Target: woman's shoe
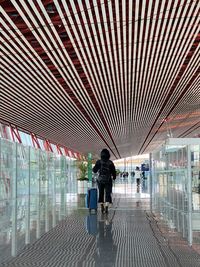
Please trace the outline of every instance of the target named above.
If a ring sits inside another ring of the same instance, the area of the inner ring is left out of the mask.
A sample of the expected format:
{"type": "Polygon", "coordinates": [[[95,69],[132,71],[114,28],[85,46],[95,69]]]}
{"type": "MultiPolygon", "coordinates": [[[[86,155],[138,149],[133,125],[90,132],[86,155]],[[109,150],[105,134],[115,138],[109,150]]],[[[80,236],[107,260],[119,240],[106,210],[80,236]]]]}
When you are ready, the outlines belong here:
{"type": "Polygon", "coordinates": [[[101,204],[101,212],[104,213],[104,209],[105,211],[104,207],[104,206],[105,205],[101,204]]]}
{"type": "Polygon", "coordinates": [[[106,206],[105,209],[105,213],[108,214],[108,206],[106,206]]]}

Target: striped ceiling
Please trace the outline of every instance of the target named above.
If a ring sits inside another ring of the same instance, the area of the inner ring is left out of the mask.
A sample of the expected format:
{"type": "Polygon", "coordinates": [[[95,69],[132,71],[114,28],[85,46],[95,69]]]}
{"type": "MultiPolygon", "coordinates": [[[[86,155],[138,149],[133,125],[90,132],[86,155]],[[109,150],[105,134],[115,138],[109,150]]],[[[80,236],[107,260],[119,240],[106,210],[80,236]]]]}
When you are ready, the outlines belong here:
{"type": "Polygon", "coordinates": [[[112,153],[112,159],[140,153],[146,153],[154,149],[170,135],[174,137],[193,137],[200,134],[200,44],[200,0],[192,0],[71,0],[0,0],[0,34],[1,42],[0,119],[28,131],[80,152],[84,153],[91,152],[97,155],[101,149],[107,147],[112,153]]]}

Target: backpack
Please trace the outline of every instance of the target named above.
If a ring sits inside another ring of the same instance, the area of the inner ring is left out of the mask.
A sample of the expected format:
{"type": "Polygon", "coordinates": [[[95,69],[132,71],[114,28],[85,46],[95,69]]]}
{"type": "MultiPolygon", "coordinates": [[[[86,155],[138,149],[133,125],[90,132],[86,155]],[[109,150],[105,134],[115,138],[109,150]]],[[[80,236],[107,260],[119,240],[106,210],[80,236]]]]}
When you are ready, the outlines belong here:
{"type": "Polygon", "coordinates": [[[106,162],[101,160],[101,167],[99,171],[98,181],[101,182],[105,183],[110,181],[111,177],[110,164],[110,163],[111,162],[107,161],[106,162]]]}

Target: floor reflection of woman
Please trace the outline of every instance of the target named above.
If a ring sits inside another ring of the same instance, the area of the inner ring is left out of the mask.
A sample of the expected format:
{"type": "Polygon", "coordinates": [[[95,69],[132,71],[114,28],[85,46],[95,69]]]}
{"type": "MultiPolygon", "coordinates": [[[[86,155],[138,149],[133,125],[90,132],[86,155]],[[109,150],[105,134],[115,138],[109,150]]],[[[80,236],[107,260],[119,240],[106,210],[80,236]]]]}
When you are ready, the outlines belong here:
{"type": "Polygon", "coordinates": [[[99,232],[97,236],[97,249],[94,256],[95,264],[95,266],[101,267],[100,266],[104,267],[109,266],[114,266],[116,258],[117,248],[113,241],[112,230],[112,222],[109,222],[107,218],[105,220],[101,221],[98,222],[98,228],[99,232]]]}

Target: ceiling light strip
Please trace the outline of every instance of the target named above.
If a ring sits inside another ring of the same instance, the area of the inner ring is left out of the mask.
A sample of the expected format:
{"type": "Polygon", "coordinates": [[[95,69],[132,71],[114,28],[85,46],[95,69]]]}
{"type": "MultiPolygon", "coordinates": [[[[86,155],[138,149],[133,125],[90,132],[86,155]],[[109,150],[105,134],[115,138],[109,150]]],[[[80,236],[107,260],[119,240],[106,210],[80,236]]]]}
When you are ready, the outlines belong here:
{"type": "MultiPolygon", "coordinates": [[[[110,130],[109,130],[107,125],[102,115],[102,118],[101,118],[104,123],[105,126],[110,137],[111,138],[114,145],[116,147],[114,143],[113,139],[110,133],[110,130]]],[[[100,110],[99,107],[98,110],[100,110]]],[[[67,8],[66,5],[65,7],[67,8]]],[[[97,107],[96,106],[96,108],[97,108],[97,107]]],[[[117,151],[117,148],[116,149],[117,151]]]]}
{"type": "MultiPolygon", "coordinates": [[[[93,104],[91,100],[88,96],[88,94],[86,98],[85,95],[86,91],[84,86],[80,77],[77,73],[71,58],[70,57],[66,52],[61,41],[59,36],[55,28],[47,14],[47,13],[42,4],[40,0],[38,3],[43,13],[39,13],[35,6],[32,2],[29,2],[41,24],[45,26],[45,22],[43,19],[43,15],[49,25],[51,22],[51,29],[52,33],[47,27],[44,27],[45,31],[46,29],[46,33],[49,37],[54,46],[53,49],[58,52],[57,55],[58,53],[57,61],[59,57],[61,61],[62,59],[63,66],[63,70],[66,75],[70,74],[70,80],[73,81],[74,86],[79,88],[79,90],[73,90],[73,92],[76,96],[77,98],[82,100],[85,105],[85,107],[89,107],[93,106],[93,104]],[[70,63],[71,68],[67,68],[67,72],[64,67],[65,66],[69,65],[70,63]],[[57,45],[55,41],[55,37],[58,42],[60,46],[61,47],[57,47],[57,45]],[[62,53],[63,51],[64,55],[62,53]],[[66,60],[67,57],[67,62],[66,60]]],[[[91,112],[89,111],[94,109],[87,109],[87,112],[91,112]]]]}
{"type": "Polygon", "coordinates": [[[151,7],[151,5],[147,5],[145,8],[145,15],[143,29],[143,38],[142,43],[144,42],[144,45],[142,49],[142,54],[144,50],[144,59],[142,56],[141,59],[143,62],[141,69],[140,90],[141,90],[139,107],[140,113],[140,119],[144,126],[148,124],[145,123],[145,121],[147,106],[146,107],[144,103],[149,99],[146,99],[147,92],[147,88],[148,88],[145,83],[145,78],[150,70],[147,69],[148,58],[150,53],[150,42],[149,42],[152,26],[152,25],[151,21],[146,18],[153,17],[154,7],[155,2],[154,0],[151,7]],[[147,41],[146,43],[145,41],[146,39],[147,41]]]}
{"type": "MultiPolygon", "coordinates": [[[[53,108],[55,109],[53,110],[52,111],[51,107],[47,101],[42,102],[42,106],[38,95],[38,99],[37,101],[37,97],[34,93],[33,97],[29,92],[28,96],[20,89],[24,88],[20,86],[21,87],[16,86],[14,91],[14,87],[12,87],[12,83],[7,81],[8,86],[7,88],[8,92],[6,92],[6,88],[5,83],[1,83],[4,85],[4,92],[5,96],[6,94],[11,97],[13,93],[13,98],[19,97],[20,104],[23,100],[24,106],[29,106],[34,108],[35,112],[38,110],[37,116],[41,117],[42,114],[50,114],[51,110],[54,117],[54,119],[59,120],[62,122],[67,121],[69,126],[74,125],[74,121],[72,120],[73,116],[68,116],[63,112],[56,112],[59,111],[58,106],[53,108]],[[15,90],[19,88],[19,92],[15,90]],[[46,110],[42,110],[45,106],[46,110]],[[13,88],[13,91],[9,90],[13,88]]],[[[77,128],[79,128],[84,132],[88,134],[92,134],[91,132],[87,132],[87,129],[89,129],[89,127],[85,127],[85,124],[79,124],[78,123],[77,128]]],[[[94,140],[99,136],[94,131],[93,136],[95,133],[94,140]]],[[[17,101],[19,100],[15,99],[16,103],[19,102],[17,101]]]]}
{"type": "MultiPolygon", "coordinates": [[[[102,61],[103,63],[98,71],[98,73],[102,75],[104,86],[104,90],[108,91],[107,92],[107,96],[105,93],[104,95],[108,102],[109,102],[107,106],[108,110],[107,111],[105,107],[104,116],[109,127],[109,129],[112,124],[113,123],[111,122],[116,120],[116,113],[117,112],[112,112],[112,106],[113,108],[112,101],[112,97],[110,83],[111,78],[109,74],[109,68],[107,63],[107,68],[106,65],[105,57],[104,55],[106,54],[103,42],[104,41],[100,38],[101,34],[99,31],[101,27],[96,26],[97,22],[97,20],[101,20],[101,18],[99,14],[97,9],[94,9],[91,14],[87,14],[87,13],[82,17],[83,21],[84,32],[86,31],[88,36],[91,35],[91,36],[96,35],[97,37],[93,39],[93,43],[94,53],[96,54],[96,58],[99,58],[99,61],[102,61]],[[91,22],[94,21],[94,26],[92,27],[87,27],[88,24],[86,22],[91,20],[91,22]],[[94,12],[96,12],[96,16],[94,16],[94,12]],[[106,88],[110,88],[110,90],[106,90],[106,88]],[[97,44],[98,42],[99,46],[97,44]]],[[[93,5],[92,1],[90,5],[93,5]]],[[[92,43],[90,43],[90,46],[92,46],[92,43]]],[[[87,38],[92,41],[89,37],[87,38]]],[[[93,55],[93,60],[95,60],[94,57],[93,55]]]]}
{"type": "MultiPolygon", "coordinates": [[[[64,3],[64,6],[66,13],[71,15],[72,18],[73,16],[73,14],[69,13],[68,7],[64,1],[63,5],[64,3]]],[[[73,32],[76,33],[76,32],[79,27],[72,26],[73,32]]],[[[80,34],[76,34],[76,39],[80,37],[78,36],[81,36],[81,32],[80,30],[80,34]]],[[[89,73],[86,69],[85,73],[88,73],[89,76],[89,73]]],[[[68,31],[68,29],[65,25],[66,31],[68,31]]],[[[104,132],[105,135],[108,135],[106,134],[108,133],[104,132]]],[[[70,32],[69,37],[71,34],[70,32]]],[[[64,17],[63,14],[62,16],[64,17]]],[[[68,23],[67,21],[66,23],[68,23]]],[[[87,60],[86,58],[85,60],[87,60]]],[[[61,14],[60,15],[61,17],[61,14]]],[[[80,23],[79,24],[80,26],[80,23]]],[[[80,55],[81,57],[81,54],[80,55]]],[[[105,101],[106,103],[106,100],[105,101]]]]}
{"type": "MultiPolygon", "coordinates": [[[[189,90],[192,84],[195,80],[199,74],[200,72],[200,66],[196,72],[190,80],[189,82],[180,96],[176,101],[174,105],[168,113],[166,117],[166,119],[177,105],[181,99],[187,91],[188,90],[189,90]]],[[[164,119],[162,122],[159,127],[153,135],[147,145],[144,148],[145,142],[150,134],[154,126],[157,121],[159,114],[156,119],[154,124],[153,125],[146,138],[139,152],[139,153],[143,153],[156,134],[157,132],[163,124],[164,123],[164,119]]],[[[177,79],[175,80],[174,85],[176,88],[179,79],[181,78],[179,77],[181,76],[177,75],[177,79]]],[[[195,52],[190,50],[188,53],[189,56],[195,52]]],[[[165,101],[163,104],[163,107],[160,112],[160,114],[166,105],[165,101]]],[[[184,63],[180,71],[182,74],[182,70],[184,73],[184,63]]]]}
{"type": "MultiPolygon", "coordinates": [[[[97,23],[98,19],[100,21],[105,21],[107,20],[105,8],[105,4],[104,6],[97,8],[93,11],[93,17],[95,25],[96,35],[97,35],[98,43],[100,44],[100,48],[99,52],[103,59],[103,64],[102,66],[104,70],[105,76],[104,84],[105,92],[107,96],[110,101],[109,106],[110,104],[110,111],[109,109],[110,117],[115,119],[112,123],[112,125],[117,123],[118,119],[116,119],[117,112],[117,104],[115,104],[116,96],[115,98],[113,87],[114,89],[113,77],[113,73],[110,71],[112,70],[110,62],[111,62],[111,55],[108,48],[109,39],[106,33],[107,26],[106,22],[103,29],[100,24],[97,23]],[[106,60],[107,57],[110,60],[106,60]]],[[[96,49],[97,51],[97,42],[95,42],[96,49]]]]}
{"type": "MultiPolygon", "coordinates": [[[[22,36],[20,37],[24,40],[22,41],[25,41],[27,46],[32,49],[31,50],[34,54],[36,54],[39,59],[42,64],[44,64],[43,61],[41,61],[40,57],[39,57],[38,56],[39,55],[35,52],[36,51],[31,48],[33,47],[30,47],[29,43],[27,43],[26,39],[22,36]]],[[[56,78],[52,75],[51,74],[51,79],[55,79],[56,78]]],[[[46,74],[42,68],[41,71],[42,71],[45,76],[46,74]]],[[[59,83],[58,85],[60,87],[61,87],[59,83]]],[[[37,61],[34,62],[37,64],[37,61]]],[[[80,115],[82,115],[81,112],[80,115]]],[[[5,11],[4,14],[5,16],[5,11]]],[[[9,23],[11,22],[10,20],[9,23]]],[[[13,22],[12,25],[13,27],[13,22]]],[[[46,64],[45,67],[46,69],[46,64]]],[[[58,84],[57,80],[56,81],[58,84]]],[[[71,107],[71,104],[70,105],[71,107]]]]}
{"type": "MultiPolygon", "coordinates": [[[[17,4],[15,2],[15,6],[18,11],[26,22],[29,27],[30,29],[31,27],[29,23],[24,15],[21,11],[21,10],[17,4]]],[[[42,33],[41,29],[38,29],[38,31],[41,35],[45,41],[49,48],[50,48],[49,45],[50,45],[47,40],[43,33],[42,33]]],[[[38,37],[38,35],[33,32],[36,38],[43,48],[45,51],[45,47],[41,41],[38,37]]],[[[35,25],[37,27],[38,25],[32,15],[29,11],[30,10],[26,11],[29,12],[29,15],[32,20],[32,21],[35,25]]],[[[50,53],[48,53],[48,55],[49,57],[56,67],[58,66],[50,55],[50,53]]],[[[94,127],[94,124],[88,116],[87,114],[86,118],[88,118],[88,120],[92,123],[93,127],[97,128],[96,127],[95,125],[94,127]]],[[[81,107],[81,111],[82,111],[86,116],[85,111],[83,112],[83,107],[81,107]]],[[[100,130],[96,129],[97,131],[98,133],[99,131],[100,130]]],[[[105,140],[103,136],[101,137],[105,140]]],[[[25,7],[27,8],[26,4],[25,7]]],[[[55,55],[53,56],[57,57],[55,55]]],[[[54,54],[56,53],[52,53],[54,54]]]]}
{"type": "MultiPolygon", "coordinates": [[[[171,69],[171,74],[169,75],[167,75],[167,73],[166,69],[162,70],[162,75],[163,77],[164,73],[166,73],[165,77],[173,77],[172,73],[174,73],[175,75],[176,72],[169,63],[169,59],[172,59],[173,57],[171,53],[170,55],[169,55],[166,57],[165,57],[168,61],[167,63],[166,61],[164,65],[166,68],[167,66],[170,71],[171,69]]],[[[176,62],[173,60],[171,60],[171,63],[174,63],[174,66],[178,66],[177,62],[176,62]]],[[[177,51],[179,47],[179,52],[180,51],[183,51],[183,49],[180,49],[181,48],[177,45],[179,44],[176,44],[177,49],[176,47],[177,51]]],[[[175,46],[174,48],[171,48],[170,50],[171,52],[175,50],[175,46]]],[[[161,78],[157,78],[158,81],[162,81],[162,79],[161,78]]],[[[176,58],[180,58],[178,59],[182,58],[178,56],[179,57],[176,56],[176,58]]],[[[183,47],[187,47],[185,44],[183,47]]],[[[174,36],[173,38],[175,38],[175,33],[174,36]]],[[[168,49],[166,48],[162,50],[168,49]]],[[[180,44],[180,41],[179,42],[180,44]]],[[[161,67],[160,68],[161,70],[161,67]]],[[[172,81],[172,78],[171,79],[172,81]]],[[[162,86],[163,88],[163,85],[162,86]]]]}
{"type": "MultiPolygon", "coordinates": [[[[147,96],[148,98],[149,103],[151,103],[152,99],[152,98],[155,94],[155,98],[157,96],[159,92],[158,91],[160,90],[153,89],[152,84],[155,79],[155,74],[156,70],[159,66],[156,64],[155,63],[160,55],[159,54],[154,52],[159,51],[159,45],[161,45],[161,43],[157,42],[154,43],[152,43],[151,48],[152,54],[155,56],[151,59],[151,63],[150,67],[151,71],[151,76],[149,77],[148,84],[148,89],[150,93],[152,94],[147,96]]],[[[160,35],[162,32],[162,28],[163,24],[168,23],[164,20],[167,9],[169,6],[167,5],[171,2],[169,1],[163,1],[158,4],[160,4],[157,11],[158,13],[158,17],[159,15],[160,8],[162,11],[163,9],[161,19],[157,20],[157,21],[154,28],[154,37],[152,38],[155,38],[155,36],[160,36],[160,35]]],[[[147,117],[152,117],[152,114],[148,114],[147,117]]],[[[173,5],[171,5],[171,8],[173,8],[173,5]]],[[[151,110],[152,112],[152,109],[151,110]]]]}
{"type": "MultiPolygon", "coordinates": [[[[29,97],[33,92],[35,98],[38,93],[38,102],[42,102],[41,101],[43,98],[43,102],[46,97],[46,95],[47,91],[44,91],[43,88],[40,88],[40,91],[38,91],[38,87],[36,88],[35,88],[35,92],[31,91],[33,90],[31,89],[35,87],[34,82],[32,82],[32,87],[30,87],[31,81],[31,77],[28,78],[30,79],[27,79],[28,77],[24,75],[23,71],[20,74],[19,72],[20,68],[18,66],[18,70],[17,68],[15,74],[16,75],[21,79],[24,76],[25,80],[21,80],[21,83],[18,79],[16,82],[16,83],[21,85],[20,89],[21,88],[22,89],[24,85],[24,81],[27,80],[26,87],[24,90],[25,92],[29,91],[29,97]],[[19,75],[17,74],[18,72],[19,74],[19,75]],[[30,92],[29,90],[30,88],[30,92]]],[[[13,69],[9,70],[9,67],[5,67],[5,72],[9,71],[8,72],[9,77],[13,72],[13,69]]],[[[62,105],[62,103],[59,103],[59,105],[57,105],[57,110],[59,110],[62,105]]],[[[55,95],[52,95],[52,104],[55,100],[55,95]],[[54,101],[53,100],[54,98],[54,101]]],[[[66,109],[63,109],[63,113],[67,113],[64,110],[66,109]]],[[[15,59],[12,59],[12,63],[14,60],[15,59]]],[[[8,61],[9,59],[7,58],[6,60],[8,61]]],[[[50,92],[49,97],[51,94],[50,92]]],[[[14,66],[13,66],[14,68],[16,67],[14,66]]],[[[14,75],[12,78],[13,79],[14,75]]],[[[9,79],[8,77],[7,79],[9,79]]],[[[72,115],[71,117],[73,117],[72,115]]]]}
{"type": "MultiPolygon", "coordinates": [[[[52,124],[52,125],[51,129],[48,129],[45,125],[43,118],[41,122],[38,116],[35,115],[35,117],[31,111],[28,116],[29,117],[29,121],[23,116],[22,115],[24,114],[23,109],[28,115],[28,111],[25,107],[20,108],[20,103],[18,106],[19,108],[17,108],[16,104],[9,103],[9,105],[6,101],[5,106],[5,110],[6,111],[2,110],[2,115],[4,120],[8,120],[13,123],[17,125],[18,124],[22,125],[22,122],[26,123],[26,127],[23,123],[23,127],[30,129],[30,127],[36,126],[39,130],[40,128],[44,135],[44,132],[51,132],[56,136],[60,136],[63,132],[64,136],[64,138],[59,142],[66,146],[66,143],[63,143],[63,140],[70,140],[70,143],[73,139],[75,143],[80,142],[80,143],[85,142],[85,136],[76,131],[71,133],[70,132],[71,128],[67,128],[67,133],[66,130],[62,125],[62,120],[60,121],[56,121],[56,124],[58,122],[60,123],[60,127],[58,129],[57,124],[53,125],[52,118],[47,118],[46,122],[52,124]],[[8,116],[10,112],[12,116],[14,110],[16,110],[16,114],[15,118],[10,119],[8,116]],[[10,110],[9,112],[9,107],[12,107],[12,113],[10,110]],[[36,118],[37,116],[37,123],[35,118],[36,118]],[[56,130],[51,130],[53,128],[56,130]],[[49,130],[45,131],[45,129],[49,130]],[[44,126],[44,128],[41,127],[44,126]]],[[[95,138],[96,139],[89,138],[87,138],[93,141],[91,142],[96,142],[100,144],[101,139],[95,138]]],[[[34,133],[38,132],[34,127],[34,133]]],[[[46,134],[46,138],[50,138],[46,134]]],[[[4,97],[9,99],[9,95],[8,97],[4,97]]]]}
{"type": "Polygon", "coordinates": [[[118,85],[116,70],[115,61],[114,47],[113,40],[111,32],[114,27],[111,21],[112,14],[112,9],[111,2],[106,2],[104,6],[102,6],[103,18],[105,19],[105,23],[103,28],[101,29],[104,33],[104,40],[106,40],[105,44],[106,48],[107,58],[110,60],[107,60],[109,67],[110,74],[111,78],[111,86],[112,86],[111,90],[112,102],[111,100],[112,113],[115,115],[116,119],[113,125],[112,126],[113,133],[115,136],[115,130],[114,132],[113,126],[119,123],[120,123],[120,116],[119,107],[120,105],[118,91],[117,89],[118,85]]]}

